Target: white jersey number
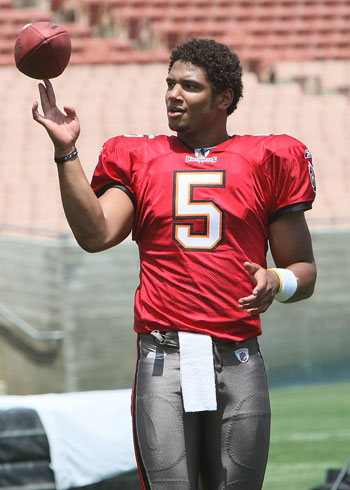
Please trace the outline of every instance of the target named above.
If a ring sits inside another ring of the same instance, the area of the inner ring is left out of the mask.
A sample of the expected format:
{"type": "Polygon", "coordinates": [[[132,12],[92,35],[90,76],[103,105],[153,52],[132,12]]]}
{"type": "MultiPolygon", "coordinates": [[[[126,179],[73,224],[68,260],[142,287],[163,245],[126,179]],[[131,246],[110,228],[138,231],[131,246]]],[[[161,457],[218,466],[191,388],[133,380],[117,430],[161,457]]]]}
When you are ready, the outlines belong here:
{"type": "Polygon", "coordinates": [[[174,207],[173,216],[174,220],[173,229],[173,238],[184,250],[196,250],[209,251],[213,250],[220,244],[223,239],[224,233],[224,211],[212,200],[194,200],[193,193],[195,187],[225,187],[225,171],[200,171],[178,171],[174,173],[174,207]],[[200,233],[194,231],[194,222],[199,219],[204,221],[204,231],[200,233]]]}

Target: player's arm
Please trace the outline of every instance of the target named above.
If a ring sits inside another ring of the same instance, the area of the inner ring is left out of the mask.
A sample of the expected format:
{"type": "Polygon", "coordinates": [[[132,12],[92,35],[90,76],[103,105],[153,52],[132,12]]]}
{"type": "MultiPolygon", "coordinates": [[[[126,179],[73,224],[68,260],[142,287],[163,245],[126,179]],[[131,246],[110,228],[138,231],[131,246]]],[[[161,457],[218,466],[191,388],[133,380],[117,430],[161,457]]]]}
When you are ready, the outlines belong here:
{"type": "Polygon", "coordinates": [[[92,190],[79,161],[75,160],[58,165],[59,182],[63,206],[67,220],[77,241],[82,248],[89,252],[98,252],[113,247],[125,239],[129,234],[132,228],[134,216],[134,208],[131,200],[123,190],[116,188],[109,189],[98,199],[92,190]]]}
{"type": "Polygon", "coordinates": [[[279,218],[270,225],[269,230],[269,238],[271,251],[276,267],[289,269],[294,273],[297,278],[297,289],[291,298],[285,302],[290,303],[309,298],[313,293],[316,280],[317,272],[313,254],[312,243],[310,234],[303,211],[291,213],[279,218]]]}
{"type": "MultiPolygon", "coordinates": [[[[295,293],[286,301],[287,303],[303,300],[311,296],[313,292],[317,273],[313,253],[310,233],[305,219],[304,212],[293,212],[280,217],[269,226],[269,238],[271,251],[276,267],[292,271],[297,279],[297,287],[295,293]]],[[[258,314],[262,313],[268,309],[280,288],[280,280],[277,274],[272,270],[267,270],[259,265],[246,262],[244,266],[249,274],[252,282],[253,288],[252,294],[239,300],[240,307],[247,310],[252,314],[258,314]]]]}
{"type": "MultiPolygon", "coordinates": [[[[130,232],[133,224],[134,210],[133,205],[129,197],[120,189],[109,189],[99,200],[95,195],[88,182],[78,157],[76,157],[63,163],[57,163],[62,202],[67,219],[75,237],[82,248],[90,252],[97,252],[111,247],[121,242],[130,232]]],[[[39,89],[43,115],[39,114],[38,103],[34,102],[32,109],[33,118],[46,129],[54,145],[56,158],[60,158],[69,154],[75,149],[75,145],[80,133],[80,124],[74,109],[70,107],[64,107],[65,115],[57,108],[54,91],[49,80],[44,80],[45,85],[39,83],[39,89]]]]}

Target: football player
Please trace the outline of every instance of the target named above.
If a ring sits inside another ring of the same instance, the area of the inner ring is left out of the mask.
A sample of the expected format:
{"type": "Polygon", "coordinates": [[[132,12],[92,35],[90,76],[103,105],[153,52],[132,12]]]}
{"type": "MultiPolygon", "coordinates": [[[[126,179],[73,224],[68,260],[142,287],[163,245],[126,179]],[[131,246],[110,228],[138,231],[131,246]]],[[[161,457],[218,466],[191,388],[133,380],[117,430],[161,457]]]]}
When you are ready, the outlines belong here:
{"type": "Polygon", "coordinates": [[[293,302],[310,297],[314,288],[316,272],[310,235],[303,213],[312,206],[315,194],[315,182],[310,152],[303,143],[287,135],[251,136],[228,135],[227,118],[235,110],[242,95],[242,69],[238,58],[227,46],[208,39],[194,39],[175,48],[171,55],[166,81],[165,102],[172,136],[142,137],[117,136],[104,143],[90,187],[80,163],[76,146],[80,125],[74,109],[66,106],[64,114],[57,108],[52,84],[47,80],[39,86],[43,115],[39,114],[37,101],[33,106],[33,118],[45,127],[54,144],[63,205],[69,224],[80,246],[91,253],[116,246],[132,232],[140,253],[140,283],[135,296],[134,328],[138,336],[138,353],[132,405],[136,457],[143,489],[196,490],[200,482],[205,490],[258,490],[262,488],[269,447],[270,409],[266,375],[257,339],[261,333],[260,314],[266,311],[274,301],[293,302]],[[265,258],[269,244],[276,267],[268,270],[265,258]]]}

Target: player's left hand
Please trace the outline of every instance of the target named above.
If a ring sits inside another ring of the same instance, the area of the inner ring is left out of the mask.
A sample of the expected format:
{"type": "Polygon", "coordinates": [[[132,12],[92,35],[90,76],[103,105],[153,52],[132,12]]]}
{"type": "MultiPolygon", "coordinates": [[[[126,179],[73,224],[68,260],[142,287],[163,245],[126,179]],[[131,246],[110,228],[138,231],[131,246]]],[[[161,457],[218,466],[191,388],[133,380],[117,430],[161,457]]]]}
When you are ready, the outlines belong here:
{"type": "Polygon", "coordinates": [[[280,286],[278,277],[274,271],[268,270],[255,263],[245,262],[244,267],[247,271],[249,273],[250,279],[254,287],[251,295],[239,299],[238,301],[240,309],[246,309],[251,315],[257,315],[266,311],[272,303],[275,296],[278,291],[280,286]]]}
{"type": "Polygon", "coordinates": [[[56,106],[56,98],[54,90],[50,80],[44,80],[44,83],[38,84],[43,115],[39,113],[38,107],[39,105],[37,101],[33,102],[32,111],[33,119],[45,128],[55,147],[55,157],[61,157],[67,155],[75,149],[75,145],[80,133],[80,123],[74,108],[68,106],[64,106],[65,114],[56,106]]]}

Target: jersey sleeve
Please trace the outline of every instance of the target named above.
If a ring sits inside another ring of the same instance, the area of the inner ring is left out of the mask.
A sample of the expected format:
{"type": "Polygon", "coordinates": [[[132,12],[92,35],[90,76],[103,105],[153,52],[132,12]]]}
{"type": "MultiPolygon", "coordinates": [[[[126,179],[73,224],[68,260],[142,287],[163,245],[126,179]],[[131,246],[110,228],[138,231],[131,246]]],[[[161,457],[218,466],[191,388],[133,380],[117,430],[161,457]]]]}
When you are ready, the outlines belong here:
{"type": "Polygon", "coordinates": [[[272,195],[271,206],[269,214],[269,222],[272,222],[282,215],[296,211],[304,211],[312,208],[312,205],[315,198],[316,189],[315,180],[311,154],[309,150],[300,142],[294,139],[292,144],[276,151],[270,156],[272,168],[272,195]]]}
{"type": "Polygon", "coordinates": [[[116,137],[107,141],[102,148],[100,153],[98,162],[95,168],[92,179],[91,186],[96,195],[99,197],[110,188],[120,188],[127,194],[133,203],[134,207],[136,207],[136,203],[132,183],[132,172],[130,155],[128,149],[121,145],[122,137],[116,137]]]}

